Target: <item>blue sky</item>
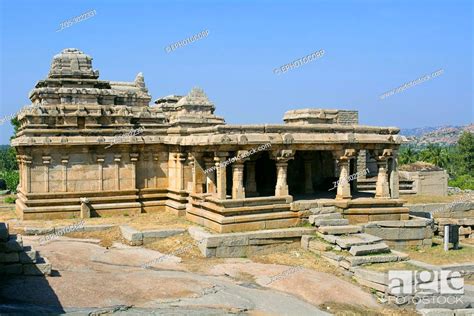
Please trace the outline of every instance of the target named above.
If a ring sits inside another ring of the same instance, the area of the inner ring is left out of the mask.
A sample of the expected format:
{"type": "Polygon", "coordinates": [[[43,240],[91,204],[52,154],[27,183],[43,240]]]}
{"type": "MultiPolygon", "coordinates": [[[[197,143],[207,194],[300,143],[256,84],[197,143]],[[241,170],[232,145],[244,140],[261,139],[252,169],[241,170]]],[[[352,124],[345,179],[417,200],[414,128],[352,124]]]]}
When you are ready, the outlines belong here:
{"type": "MultiPolygon", "coordinates": [[[[93,57],[94,68],[100,70],[100,80],[132,81],[141,70],[153,99],[170,94],[186,94],[194,86],[202,87],[217,107],[217,115],[224,116],[229,124],[281,123],[285,111],[299,107],[359,109],[361,124],[398,126],[403,128],[444,125],[463,125],[473,122],[473,1],[448,0],[444,1],[261,1],[131,1],[48,1],[1,0],[1,44],[0,118],[14,113],[29,102],[27,95],[37,81],[46,77],[53,56],[66,47],[78,48],[93,57]],[[272,70],[321,49],[325,50],[324,56],[278,76],[272,70]],[[382,100],[379,95],[440,69],[445,70],[442,75],[382,100]],[[208,37],[169,53],[164,50],[167,46],[204,30],[209,30],[208,37]],[[97,15],[58,32],[59,24],[89,10],[96,10],[97,15]]],[[[9,123],[0,126],[0,144],[6,144],[13,131],[9,123]]]]}

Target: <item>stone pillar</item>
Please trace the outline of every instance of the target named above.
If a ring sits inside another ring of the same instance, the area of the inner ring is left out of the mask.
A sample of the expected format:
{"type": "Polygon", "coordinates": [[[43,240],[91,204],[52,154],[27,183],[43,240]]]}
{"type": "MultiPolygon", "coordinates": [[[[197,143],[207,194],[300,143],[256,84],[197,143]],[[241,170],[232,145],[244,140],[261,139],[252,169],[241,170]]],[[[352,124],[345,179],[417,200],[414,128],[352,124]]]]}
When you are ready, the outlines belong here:
{"type": "Polygon", "coordinates": [[[132,189],[136,189],[137,187],[137,182],[136,165],[138,160],[139,154],[137,153],[130,153],[130,159],[132,167],[132,189]]]}
{"type": "Polygon", "coordinates": [[[245,198],[245,189],[243,185],[244,165],[244,163],[240,161],[236,161],[232,166],[232,170],[233,172],[232,176],[233,181],[232,194],[232,199],[241,199],[245,198]]]}
{"type": "Polygon", "coordinates": [[[226,199],[226,166],[224,163],[226,159],[227,155],[227,153],[217,153],[215,158],[214,159],[217,172],[217,177],[216,181],[217,189],[217,198],[222,199],[222,200],[226,199]]]}
{"type": "Polygon", "coordinates": [[[69,158],[68,156],[63,156],[61,157],[61,161],[63,168],[63,181],[62,179],[63,185],[63,192],[67,192],[67,187],[68,177],[67,170],[68,166],[69,158]]]}
{"type": "Polygon", "coordinates": [[[45,192],[49,192],[49,166],[51,163],[51,156],[43,156],[42,159],[43,159],[44,169],[45,170],[44,177],[44,182],[45,188],[44,186],[45,192]]]}
{"type": "Polygon", "coordinates": [[[212,158],[205,158],[205,165],[206,173],[205,171],[206,179],[206,193],[216,193],[216,169],[210,169],[214,167],[215,167],[215,163],[213,162],[212,158]]]}
{"type": "Polygon", "coordinates": [[[312,172],[312,161],[309,159],[305,159],[304,162],[305,181],[304,192],[307,194],[309,194],[313,193],[312,172]]]}
{"type": "Polygon", "coordinates": [[[389,181],[390,181],[389,186],[390,184],[390,194],[391,198],[395,199],[399,198],[399,180],[398,163],[396,153],[391,160],[391,171],[389,181]]]}
{"type": "Polygon", "coordinates": [[[349,183],[349,164],[350,160],[349,158],[345,156],[341,156],[338,160],[339,178],[338,182],[337,189],[336,199],[350,199],[352,198],[351,193],[351,187],[349,183]]]}
{"type": "Polygon", "coordinates": [[[179,190],[183,190],[185,189],[184,178],[184,164],[186,160],[186,155],[183,153],[176,153],[175,156],[177,168],[177,174],[176,178],[177,184],[176,189],[179,190]]]}
{"type": "Polygon", "coordinates": [[[24,158],[26,178],[25,181],[25,189],[26,193],[31,193],[31,173],[32,157],[30,156],[25,156],[24,158]]]}
{"type": "Polygon", "coordinates": [[[255,170],[256,162],[254,161],[247,161],[245,167],[246,165],[246,177],[245,190],[248,196],[254,196],[258,194],[257,190],[257,186],[256,182],[255,177],[256,168],[255,170]]]}
{"type": "Polygon", "coordinates": [[[81,207],[80,208],[80,218],[89,218],[91,217],[90,212],[90,202],[88,198],[82,197],[84,198],[80,198],[81,207]]]}
{"type": "Polygon", "coordinates": [[[119,154],[115,154],[114,157],[115,166],[116,190],[120,190],[120,169],[121,155],[119,154]]]}
{"type": "Polygon", "coordinates": [[[294,158],[294,152],[291,150],[282,150],[276,153],[273,153],[277,161],[276,165],[277,179],[275,191],[275,196],[285,196],[289,195],[289,190],[287,182],[287,173],[288,161],[294,158]]]}
{"type": "Polygon", "coordinates": [[[378,173],[376,185],[376,191],[375,198],[389,198],[390,196],[388,179],[387,178],[387,159],[384,157],[379,157],[378,161],[377,159],[378,173]]]}

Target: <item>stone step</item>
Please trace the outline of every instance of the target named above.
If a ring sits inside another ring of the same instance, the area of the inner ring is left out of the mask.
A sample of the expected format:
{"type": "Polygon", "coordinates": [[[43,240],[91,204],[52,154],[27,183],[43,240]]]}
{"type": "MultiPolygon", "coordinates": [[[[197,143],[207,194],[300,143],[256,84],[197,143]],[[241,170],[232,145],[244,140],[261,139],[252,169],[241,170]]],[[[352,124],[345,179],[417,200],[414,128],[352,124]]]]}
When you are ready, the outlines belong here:
{"type": "Polygon", "coordinates": [[[313,223],[317,220],[326,219],[342,219],[342,214],[335,212],[337,213],[333,213],[314,215],[310,215],[308,219],[311,224],[315,224],[313,223]]]}
{"type": "Polygon", "coordinates": [[[351,247],[350,251],[348,252],[354,256],[361,256],[373,254],[377,254],[386,253],[390,252],[390,249],[385,243],[381,242],[377,242],[379,243],[364,245],[360,245],[351,247]]]}
{"type": "Polygon", "coordinates": [[[354,225],[346,225],[342,226],[322,226],[318,228],[318,231],[324,234],[329,235],[327,234],[335,235],[339,235],[350,234],[359,233],[363,230],[360,226],[354,225]]]}
{"type": "Polygon", "coordinates": [[[37,263],[23,264],[23,274],[26,275],[51,275],[52,268],[52,264],[45,258],[39,257],[36,262],[37,263]]]}
{"type": "Polygon", "coordinates": [[[383,254],[368,256],[359,256],[345,257],[344,260],[348,261],[349,265],[353,267],[353,266],[357,266],[365,264],[383,263],[390,262],[395,262],[404,260],[405,259],[393,253],[386,253],[388,254],[383,254]]]}
{"type": "Polygon", "coordinates": [[[335,240],[336,244],[340,246],[343,249],[347,249],[353,246],[364,245],[372,244],[378,242],[382,240],[382,238],[372,235],[364,233],[359,233],[361,234],[353,234],[346,236],[337,236],[335,240]]]}
{"type": "Polygon", "coordinates": [[[23,243],[22,236],[20,235],[9,235],[8,241],[0,241],[0,252],[19,252],[23,250],[23,243]]]}
{"type": "Polygon", "coordinates": [[[317,226],[344,226],[349,224],[349,220],[347,219],[317,219],[319,220],[315,220],[314,225],[317,226]]]}
{"type": "Polygon", "coordinates": [[[336,212],[336,208],[334,206],[331,206],[327,207],[323,207],[311,208],[309,211],[313,214],[325,214],[334,213],[336,212]]]}
{"type": "Polygon", "coordinates": [[[39,256],[38,257],[38,252],[35,250],[30,246],[24,246],[22,252],[19,252],[19,255],[20,263],[26,264],[27,263],[36,263],[39,256]]]}

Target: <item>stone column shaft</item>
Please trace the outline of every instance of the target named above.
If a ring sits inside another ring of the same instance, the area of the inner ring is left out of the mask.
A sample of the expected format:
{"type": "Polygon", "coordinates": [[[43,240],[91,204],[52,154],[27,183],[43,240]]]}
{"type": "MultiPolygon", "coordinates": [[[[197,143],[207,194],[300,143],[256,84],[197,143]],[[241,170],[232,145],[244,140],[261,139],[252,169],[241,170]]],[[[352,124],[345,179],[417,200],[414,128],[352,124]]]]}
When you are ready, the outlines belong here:
{"type": "Polygon", "coordinates": [[[338,165],[340,173],[339,172],[339,177],[337,189],[336,199],[351,199],[351,187],[349,183],[349,164],[350,160],[346,158],[345,159],[344,158],[338,160],[338,165]]]}
{"type": "Polygon", "coordinates": [[[205,162],[206,174],[205,172],[206,178],[206,193],[216,193],[216,171],[215,169],[211,170],[211,168],[215,166],[214,162],[207,160],[205,162]]]}
{"type": "Polygon", "coordinates": [[[285,196],[289,195],[289,191],[287,183],[287,170],[288,162],[286,161],[281,161],[276,163],[277,173],[277,181],[275,191],[275,196],[285,196]]]}
{"type": "Polygon", "coordinates": [[[217,169],[216,183],[217,187],[217,197],[220,199],[226,199],[226,166],[224,165],[225,157],[215,157],[215,165],[217,169]]]}
{"type": "Polygon", "coordinates": [[[243,185],[244,165],[242,162],[235,162],[232,166],[233,176],[232,197],[232,199],[241,199],[245,198],[245,189],[243,185]]]}
{"type": "Polygon", "coordinates": [[[389,198],[390,196],[388,179],[387,178],[387,163],[386,159],[382,159],[384,160],[379,160],[377,161],[378,169],[378,173],[376,185],[376,191],[375,198],[389,198]]]}
{"type": "Polygon", "coordinates": [[[397,159],[395,156],[391,161],[390,185],[390,192],[391,198],[395,198],[393,199],[399,198],[399,179],[398,164],[397,159]]]}

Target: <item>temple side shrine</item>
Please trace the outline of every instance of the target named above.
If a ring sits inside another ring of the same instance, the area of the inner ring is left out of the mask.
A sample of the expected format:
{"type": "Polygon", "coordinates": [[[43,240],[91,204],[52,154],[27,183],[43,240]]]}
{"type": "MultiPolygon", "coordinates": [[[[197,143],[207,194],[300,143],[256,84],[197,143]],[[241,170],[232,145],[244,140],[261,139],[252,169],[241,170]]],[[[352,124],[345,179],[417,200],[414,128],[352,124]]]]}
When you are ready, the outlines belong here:
{"type": "Polygon", "coordinates": [[[308,214],[308,210],[315,206],[335,206],[352,224],[383,220],[408,220],[408,210],[399,198],[397,160],[397,150],[404,139],[397,128],[358,125],[358,111],[315,109],[299,109],[286,112],[282,124],[242,125],[229,125],[220,117],[215,115],[215,106],[201,89],[195,87],[186,96],[172,95],[160,98],[150,105],[151,96],[146,87],[143,75],[139,73],[133,82],[119,82],[99,80],[99,72],[92,68],[92,58],[76,49],[66,49],[54,57],[47,79],[39,81],[29,95],[32,105],[24,109],[18,116],[20,128],[12,143],[16,150],[20,171],[20,182],[16,210],[22,219],[47,219],[130,214],[170,210],[217,232],[244,231],[297,226],[308,214]],[[359,190],[358,181],[371,177],[375,183],[375,193],[359,190]],[[133,129],[141,132],[123,137],[133,129]],[[337,180],[339,186],[332,190],[337,180]]]}

